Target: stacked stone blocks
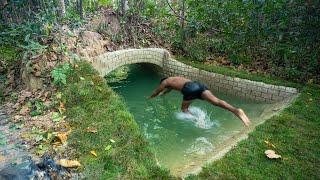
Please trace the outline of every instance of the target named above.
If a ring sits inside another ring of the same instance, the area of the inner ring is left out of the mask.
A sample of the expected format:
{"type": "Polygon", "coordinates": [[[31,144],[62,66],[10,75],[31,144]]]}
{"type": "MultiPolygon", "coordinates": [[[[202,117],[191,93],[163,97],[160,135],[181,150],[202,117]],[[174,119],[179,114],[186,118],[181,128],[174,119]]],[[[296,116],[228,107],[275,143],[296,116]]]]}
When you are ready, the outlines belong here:
{"type": "Polygon", "coordinates": [[[269,103],[282,101],[298,93],[297,89],[289,87],[279,86],[237,78],[227,76],[198,69],[175,60],[171,58],[169,53],[166,49],[152,48],[147,48],[145,49],[129,49],[106,53],[96,57],[92,61],[93,67],[99,72],[101,76],[105,76],[110,72],[119,67],[125,65],[139,63],[149,63],[154,64],[162,68],[165,75],[168,76],[180,76],[189,78],[195,81],[200,81],[206,84],[211,91],[218,91],[226,94],[262,102],[266,102],[269,103]]]}

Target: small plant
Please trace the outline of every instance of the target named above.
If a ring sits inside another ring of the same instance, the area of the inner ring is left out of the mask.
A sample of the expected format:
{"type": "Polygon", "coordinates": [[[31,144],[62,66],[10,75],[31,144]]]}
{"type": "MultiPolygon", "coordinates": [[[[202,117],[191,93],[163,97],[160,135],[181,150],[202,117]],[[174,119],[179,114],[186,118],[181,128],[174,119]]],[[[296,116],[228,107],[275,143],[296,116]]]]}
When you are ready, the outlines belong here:
{"type": "Polygon", "coordinates": [[[230,56],[229,54],[229,59],[233,64],[237,66],[243,64],[249,64],[251,61],[249,57],[244,55],[240,55],[232,54],[230,56]]]}
{"type": "Polygon", "coordinates": [[[46,109],[45,105],[40,101],[39,100],[35,100],[33,103],[32,110],[30,113],[30,116],[33,116],[31,117],[41,115],[46,109]]]}
{"type": "Polygon", "coordinates": [[[3,99],[4,97],[4,92],[2,88],[0,86],[0,104],[3,99]]]}
{"type": "Polygon", "coordinates": [[[53,83],[59,86],[66,85],[67,81],[67,76],[69,72],[70,74],[71,68],[69,63],[65,63],[57,67],[52,70],[51,75],[54,80],[53,83]]]}
{"type": "Polygon", "coordinates": [[[25,38],[25,42],[28,44],[24,46],[23,45],[21,46],[24,50],[23,57],[24,60],[28,58],[29,56],[34,57],[35,57],[40,54],[43,54],[47,48],[48,46],[41,45],[39,42],[34,41],[31,39],[30,38],[30,34],[27,34],[25,38]]]}
{"type": "Polygon", "coordinates": [[[16,92],[12,92],[10,95],[10,99],[13,101],[17,101],[18,97],[18,94],[16,92]]]}

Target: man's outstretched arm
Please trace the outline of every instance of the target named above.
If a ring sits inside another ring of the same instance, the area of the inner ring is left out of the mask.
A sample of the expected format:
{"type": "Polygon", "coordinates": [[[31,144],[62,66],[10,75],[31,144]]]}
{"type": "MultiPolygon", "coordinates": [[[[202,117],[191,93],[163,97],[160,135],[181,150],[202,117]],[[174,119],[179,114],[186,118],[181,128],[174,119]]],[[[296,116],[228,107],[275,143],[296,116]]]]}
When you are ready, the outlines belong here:
{"type": "Polygon", "coordinates": [[[155,97],[161,93],[161,92],[165,90],[165,86],[163,83],[159,85],[159,86],[152,94],[149,98],[151,98],[155,97]]]}

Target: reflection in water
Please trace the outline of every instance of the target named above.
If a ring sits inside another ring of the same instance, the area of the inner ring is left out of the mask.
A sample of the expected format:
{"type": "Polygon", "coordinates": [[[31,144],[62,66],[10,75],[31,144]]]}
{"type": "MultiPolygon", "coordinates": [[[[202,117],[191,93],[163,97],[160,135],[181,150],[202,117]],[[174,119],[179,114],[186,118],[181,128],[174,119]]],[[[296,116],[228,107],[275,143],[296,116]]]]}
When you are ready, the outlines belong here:
{"type": "MultiPolygon", "coordinates": [[[[131,65],[129,74],[126,80],[119,83],[114,83],[110,84],[119,95],[123,96],[129,110],[133,114],[135,119],[144,135],[154,149],[160,164],[168,168],[173,172],[177,172],[181,170],[186,166],[200,159],[210,158],[206,155],[228,139],[244,129],[242,122],[230,112],[218,107],[213,106],[207,102],[198,100],[192,103],[191,111],[193,116],[180,112],[182,96],[179,92],[173,91],[164,96],[157,97],[150,100],[147,98],[158,85],[162,76],[152,68],[139,65],[131,65]]],[[[253,124],[261,121],[260,116],[265,108],[270,105],[256,103],[229,96],[222,95],[216,92],[212,92],[218,97],[228,102],[236,107],[241,107],[247,113],[253,124]]]]}

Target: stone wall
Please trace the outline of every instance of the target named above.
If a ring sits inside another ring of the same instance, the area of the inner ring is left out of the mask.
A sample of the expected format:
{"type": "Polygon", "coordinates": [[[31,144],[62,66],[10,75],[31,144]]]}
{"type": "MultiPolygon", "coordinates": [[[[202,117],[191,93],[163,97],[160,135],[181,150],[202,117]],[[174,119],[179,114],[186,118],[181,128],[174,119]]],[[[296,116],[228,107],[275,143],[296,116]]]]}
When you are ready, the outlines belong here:
{"type": "Polygon", "coordinates": [[[166,49],[150,48],[144,49],[132,49],[109,52],[96,57],[92,61],[93,66],[103,77],[115,69],[123,65],[138,63],[149,63],[154,64],[162,68],[166,76],[182,76],[196,81],[200,81],[206,84],[210,90],[217,91],[230,95],[232,95],[261,102],[269,102],[267,103],[278,102],[290,98],[298,93],[297,89],[288,87],[272,85],[260,82],[257,82],[244,79],[230,77],[215,73],[204,71],[182,63],[171,58],[169,53],[166,49]]]}

